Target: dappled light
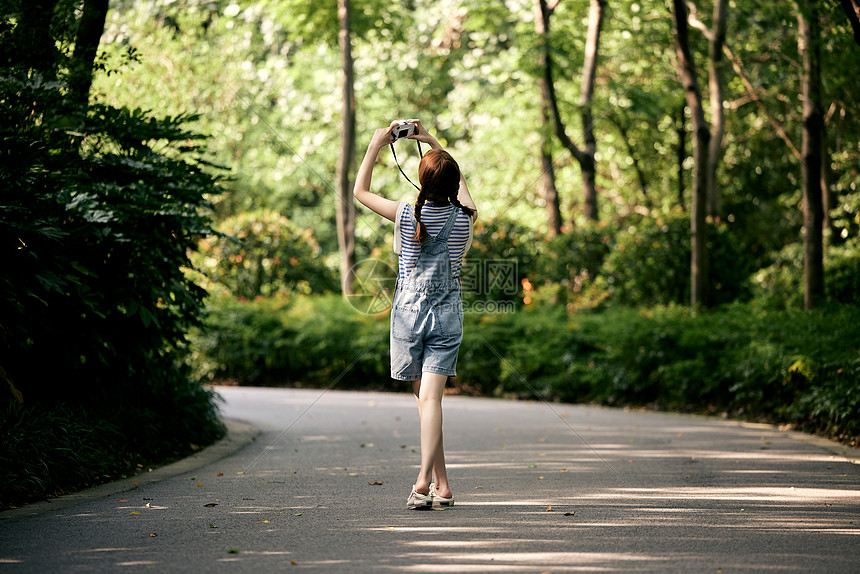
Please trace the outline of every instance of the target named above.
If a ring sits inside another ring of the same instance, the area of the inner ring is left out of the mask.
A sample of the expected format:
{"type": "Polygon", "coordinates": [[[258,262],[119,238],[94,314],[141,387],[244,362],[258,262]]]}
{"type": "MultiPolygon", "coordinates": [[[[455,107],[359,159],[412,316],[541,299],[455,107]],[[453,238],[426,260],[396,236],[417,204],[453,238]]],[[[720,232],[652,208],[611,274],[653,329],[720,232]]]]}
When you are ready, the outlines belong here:
{"type": "Polygon", "coordinates": [[[447,0],[436,2],[265,0],[3,0],[0,21],[0,564],[8,572],[400,572],[559,572],[813,574],[856,572],[860,553],[860,152],[860,0],[769,2],[726,0],[447,0]]]}

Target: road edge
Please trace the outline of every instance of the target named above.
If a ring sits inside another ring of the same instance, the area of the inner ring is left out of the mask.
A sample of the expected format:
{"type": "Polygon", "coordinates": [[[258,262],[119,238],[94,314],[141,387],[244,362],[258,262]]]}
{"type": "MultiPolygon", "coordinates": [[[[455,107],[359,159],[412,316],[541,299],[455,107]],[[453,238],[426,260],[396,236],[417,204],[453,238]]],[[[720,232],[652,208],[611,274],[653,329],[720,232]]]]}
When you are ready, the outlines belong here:
{"type": "Polygon", "coordinates": [[[52,511],[57,511],[76,504],[124,492],[195,470],[229,456],[254,441],[260,433],[259,429],[247,422],[234,419],[224,418],[223,422],[226,428],[225,436],[215,443],[183,459],[147,472],[142,472],[128,478],[103,484],[95,487],[62,496],[28,504],[22,507],[5,511],[0,514],[0,524],[31,517],[52,511]]]}

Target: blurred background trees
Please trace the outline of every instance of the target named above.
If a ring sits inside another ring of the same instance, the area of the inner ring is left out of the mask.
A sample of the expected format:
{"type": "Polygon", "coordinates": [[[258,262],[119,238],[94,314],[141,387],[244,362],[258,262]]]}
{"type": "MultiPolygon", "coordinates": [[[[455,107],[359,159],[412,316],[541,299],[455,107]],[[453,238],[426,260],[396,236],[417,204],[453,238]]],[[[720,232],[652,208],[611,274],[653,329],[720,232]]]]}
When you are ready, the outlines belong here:
{"type": "MultiPolygon", "coordinates": [[[[357,356],[355,385],[385,377],[386,349],[377,347],[385,316],[316,321],[310,318],[350,312],[336,294],[346,290],[347,261],[373,259],[391,264],[392,226],[347,199],[355,167],[349,144],[349,65],[353,72],[355,144],[361,151],[374,129],[400,118],[419,117],[458,158],[482,211],[469,264],[484,273],[498,260],[514,266],[513,289],[485,274],[465,296],[469,304],[514,304],[514,315],[470,314],[485,339],[517,357],[516,368],[546,381],[545,392],[567,400],[658,401],[676,405],[704,400],[677,390],[718,367],[706,400],[736,411],[759,395],[758,375],[751,365],[761,358],[776,382],[805,380],[796,417],[844,413],[858,393],[857,347],[850,321],[835,321],[847,342],[834,337],[826,358],[810,338],[781,341],[741,320],[749,339],[732,338],[740,316],[786,327],[796,309],[822,307],[821,317],[853,317],[860,301],[860,119],[856,3],[623,0],[441,0],[432,2],[360,0],[330,4],[301,0],[150,0],[1,0],[2,118],[0,217],[4,262],[0,275],[0,371],[13,404],[36,404],[141,404],[151,413],[168,392],[166,412],[202,401],[202,435],[217,436],[213,405],[193,379],[296,384],[319,383],[357,356]],[[562,356],[519,347],[515,335],[561,323],[571,351],[562,356]],[[598,340],[580,332],[587,315],[605,321],[598,340]],[[686,314],[691,305],[707,311],[698,324],[686,314]],[[648,344],[677,351],[639,356],[648,344]],[[702,336],[694,346],[677,325],[702,336]],[[350,43],[343,43],[347,4],[350,43]],[[737,361],[718,362],[721,351],[737,361]]],[[[466,340],[463,351],[477,368],[464,374],[464,384],[486,392],[511,393],[511,365],[495,364],[478,342],[466,340]]],[[[412,202],[415,192],[383,152],[373,187],[385,196],[412,202]]],[[[397,156],[407,174],[417,174],[417,147],[400,141],[397,156]]]]}

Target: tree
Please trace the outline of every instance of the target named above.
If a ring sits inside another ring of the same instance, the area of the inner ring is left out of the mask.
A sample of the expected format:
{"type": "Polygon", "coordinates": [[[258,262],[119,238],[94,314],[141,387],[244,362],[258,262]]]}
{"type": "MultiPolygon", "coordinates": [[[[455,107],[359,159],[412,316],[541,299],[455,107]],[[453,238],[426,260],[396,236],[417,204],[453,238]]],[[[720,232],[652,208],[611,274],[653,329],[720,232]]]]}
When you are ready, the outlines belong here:
{"type": "Polygon", "coordinates": [[[351,175],[354,165],[356,139],[355,120],[356,106],[354,90],[353,58],[351,48],[351,13],[350,0],[338,0],[339,42],[342,58],[342,84],[343,94],[342,117],[342,145],[337,167],[337,201],[336,208],[337,228],[341,262],[341,278],[342,292],[344,296],[351,295],[354,280],[355,250],[355,211],[351,175]]]}
{"type": "Polygon", "coordinates": [[[69,91],[69,99],[80,104],[85,104],[89,96],[93,75],[93,68],[98,48],[103,32],[109,4],[108,0],[85,0],[77,32],[74,51],[70,64],[69,91]]]}
{"type": "Polygon", "coordinates": [[[841,4],[851,25],[853,31],[855,42],[860,46],[860,2],[857,0],[841,0],[841,4]]]}
{"type": "Polygon", "coordinates": [[[14,445],[0,456],[0,476],[28,497],[48,494],[39,490],[78,487],[104,480],[103,475],[129,472],[139,460],[157,460],[187,452],[189,442],[204,445],[217,438],[222,429],[211,392],[190,379],[180,359],[187,330],[199,320],[205,292],[184,273],[199,238],[211,232],[208,196],[219,193],[218,179],[199,144],[204,138],[186,128],[194,116],[156,117],[142,110],[111,106],[88,98],[106,2],[87,2],[79,16],[76,2],[3,2],[0,30],[0,199],[0,376],[23,406],[0,411],[0,425],[11,431],[14,445]],[[83,463],[74,477],[62,477],[52,453],[33,460],[16,459],[14,455],[78,441],[99,453],[98,472],[83,463]],[[25,429],[39,423],[38,443],[25,429]]]}
{"type": "MultiPolygon", "coordinates": [[[[544,0],[534,0],[534,25],[539,44],[537,65],[542,74],[537,77],[538,88],[541,94],[540,117],[541,128],[540,145],[541,171],[539,182],[539,193],[545,203],[550,236],[555,236],[559,234],[562,228],[559,196],[557,188],[550,140],[553,127],[552,108],[553,97],[552,74],[550,59],[549,18],[552,8],[548,6],[544,0]]],[[[557,2],[553,2],[553,9],[557,2]]]]}
{"type": "Polygon", "coordinates": [[[803,104],[801,163],[803,198],[804,290],[804,307],[810,309],[820,303],[824,295],[823,238],[822,171],[822,148],[824,123],[821,100],[820,46],[819,14],[816,0],[802,0],[796,4],[799,29],[798,36],[798,50],[802,59],[801,77],[803,104]]]}
{"type": "Polygon", "coordinates": [[[704,298],[707,271],[706,230],[707,172],[710,132],[705,119],[701,93],[699,88],[696,69],[689,40],[687,16],[687,8],[683,0],[673,0],[674,9],[673,14],[675,22],[674,36],[676,45],[678,74],[684,89],[686,102],[691,114],[693,135],[694,157],[693,197],[691,215],[691,305],[694,309],[705,303],[704,298]]]}
{"type": "Polygon", "coordinates": [[[710,29],[698,19],[695,4],[688,2],[690,13],[690,25],[700,29],[708,41],[709,74],[710,134],[707,162],[706,194],[707,198],[707,216],[718,217],[720,209],[720,195],[717,176],[721,155],[725,130],[724,89],[723,59],[726,34],[727,8],[728,0],[714,0],[713,23],[710,29]]]}
{"type": "Polygon", "coordinates": [[[548,46],[548,38],[551,17],[560,0],[534,0],[535,23],[537,35],[545,37],[542,58],[543,68],[540,72],[538,83],[541,94],[541,105],[544,116],[549,115],[555,135],[570,152],[580,165],[582,177],[584,202],[583,207],[584,215],[588,220],[595,221],[599,219],[597,200],[595,155],[596,151],[596,141],[593,129],[594,120],[592,110],[595,77],[597,66],[599,45],[606,0],[590,0],[587,35],[580,90],[580,116],[584,145],[581,150],[567,133],[566,127],[560,115],[555,87],[553,79],[552,60],[548,46]]]}

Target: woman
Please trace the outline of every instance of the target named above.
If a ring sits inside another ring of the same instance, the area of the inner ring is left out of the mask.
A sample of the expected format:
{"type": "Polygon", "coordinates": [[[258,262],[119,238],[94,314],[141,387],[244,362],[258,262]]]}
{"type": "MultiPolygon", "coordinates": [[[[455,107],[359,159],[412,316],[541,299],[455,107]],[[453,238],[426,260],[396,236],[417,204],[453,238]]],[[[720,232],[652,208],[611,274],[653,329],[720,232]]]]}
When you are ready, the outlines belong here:
{"type": "Polygon", "coordinates": [[[370,192],[372,171],[380,149],[390,144],[392,125],[375,131],[357,175],[354,193],[356,199],[380,215],[395,222],[395,251],[399,257],[399,270],[391,314],[391,377],[397,380],[410,381],[418,403],[420,424],[421,466],[407,502],[408,509],[429,509],[434,501],[445,506],[453,506],[453,494],[448,482],[443,445],[441,400],[448,377],[455,376],[457,355],[462,338],[463,312],[459,277],[463,258],[470,245],[477,211],[457,163],[417,120],[410,120],[417,128],[416,134],[407,137],[429,144],[430,148],[419,164],[420,190],[414,207],[406,203],[390,200],[370,192]]]}

